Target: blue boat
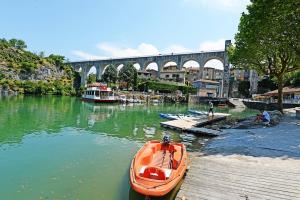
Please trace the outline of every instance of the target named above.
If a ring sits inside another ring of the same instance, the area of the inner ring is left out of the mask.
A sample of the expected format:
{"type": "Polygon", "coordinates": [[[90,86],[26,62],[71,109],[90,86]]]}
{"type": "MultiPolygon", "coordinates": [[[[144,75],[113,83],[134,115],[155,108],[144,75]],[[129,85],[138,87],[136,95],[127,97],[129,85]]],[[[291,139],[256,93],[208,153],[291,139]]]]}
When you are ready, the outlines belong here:
{"type": "Polygon", "coordinates": [[[159,115],[161,118],[173,120],[180,119],[180,116],[172,114],[166,113],[160,113],[159,115]]]}
{"type": "Polygon", "coordinates": [[[206,115],[209,113],[205,111],[201,111],[195,110],[190,109],[189,111],[188,109],[188,112],[193,114],[200,115],[206,115]]]}

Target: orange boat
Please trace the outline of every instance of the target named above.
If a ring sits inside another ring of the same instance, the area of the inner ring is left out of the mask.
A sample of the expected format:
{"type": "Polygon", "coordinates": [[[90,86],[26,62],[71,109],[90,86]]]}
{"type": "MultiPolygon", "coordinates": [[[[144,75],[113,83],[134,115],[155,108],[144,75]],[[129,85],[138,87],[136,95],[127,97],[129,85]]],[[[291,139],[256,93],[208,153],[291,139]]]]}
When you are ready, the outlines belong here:
{"type": "Polygon", "coordinates": [[[160,141],[149,141],[139,150],[132,161],[130,169],[130,179],[131,187],[136,191],[147,196],[161,196],[165,195],[173,189],[183,177],[186,171],[187,167],[187,153],[184,144],[178,143],[170,143],[165,141],[161,143],[160,141]]]}

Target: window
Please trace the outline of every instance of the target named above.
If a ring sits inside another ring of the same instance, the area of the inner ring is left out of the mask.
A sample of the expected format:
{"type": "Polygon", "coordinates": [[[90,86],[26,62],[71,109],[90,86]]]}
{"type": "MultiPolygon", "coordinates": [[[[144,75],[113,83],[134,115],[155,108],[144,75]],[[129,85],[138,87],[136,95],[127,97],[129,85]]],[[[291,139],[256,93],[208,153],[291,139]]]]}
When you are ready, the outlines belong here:
{"type": "Polygon", "coordinates": [[[99,97],[100,93],[99,91],[96,91],[95,94],[96,97],[99,97]]]}
{"type": "Polygon", "coordinates": [[[169,75],[164,76],[167,78],[169,78],[169,75]]]}

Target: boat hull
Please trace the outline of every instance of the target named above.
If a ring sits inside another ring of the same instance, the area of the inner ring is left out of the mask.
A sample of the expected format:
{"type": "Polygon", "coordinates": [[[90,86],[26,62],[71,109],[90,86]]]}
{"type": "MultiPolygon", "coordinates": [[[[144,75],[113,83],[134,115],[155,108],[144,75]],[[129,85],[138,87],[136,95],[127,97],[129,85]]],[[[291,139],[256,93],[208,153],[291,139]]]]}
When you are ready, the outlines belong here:
{"type": "Polygon", "coordinates": [[[159,157],[161,145],[159,141],[150,141],[145,144],[138,152],[132,161],[130,169],[130,182],[132,189],[141,194],[148,196],[163,196],[169,193],[173,189],[174,189],[183,177],[186,171],[187,167],[187,154],[185,146],[182,144],[175,143],[171,143],[170,146],[175,146],[176,152],[171,162],[173,163],[170,167],[170,159],[168,160],[170,154],[162,158],[162,163],[169,163],[169,168],[166,168],[165,164],[161,164],[161,160],[157,160],[156,157],[159,157]],[[151,169],[156,173],[154,177],[149,177],[145,175],[147,169],[151,169]],[[148,157],[148,156],[153,157],[151,162],[151,158],[148,164],[145,163],[148,157]],[[161,177],[159,171],[164,171],[161,179],[156,177],[161,177]],[[141,170],[145,167],[143,174],[141,174],[141,170]],[[154,153],[152,156],[150,152],[154,153]],[[168,171],[170,173],[166,175],[168,171]],[[158,162],[159,164],[154,165],[158,162]]]}
{"type": "Polygon", "coordinates": [[[85,98],[81,98],[81,100],[86,102],[101,103],[115,103],[119,101],[115,99],[111,100],[113,99],[93,99],[85,98]]]}

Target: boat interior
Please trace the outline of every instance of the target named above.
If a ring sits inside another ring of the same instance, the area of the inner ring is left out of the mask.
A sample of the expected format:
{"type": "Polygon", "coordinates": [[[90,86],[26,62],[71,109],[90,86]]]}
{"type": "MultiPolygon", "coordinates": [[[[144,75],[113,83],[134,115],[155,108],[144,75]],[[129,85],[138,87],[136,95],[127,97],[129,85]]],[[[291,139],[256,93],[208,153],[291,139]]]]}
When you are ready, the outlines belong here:
{"type": "Polygon", "coordinates": [[[157,180],[165,180],[169,179],[172,174],[172,171],[177,169],[180,163],[182,158],[183,152],[182,146],[179,144],[168,144],[154,143],[150,143],[148,147],[144,149],[144,150],[136,161],[139,165],[138,172],[139,176],[145,178],[157,180]]]}

